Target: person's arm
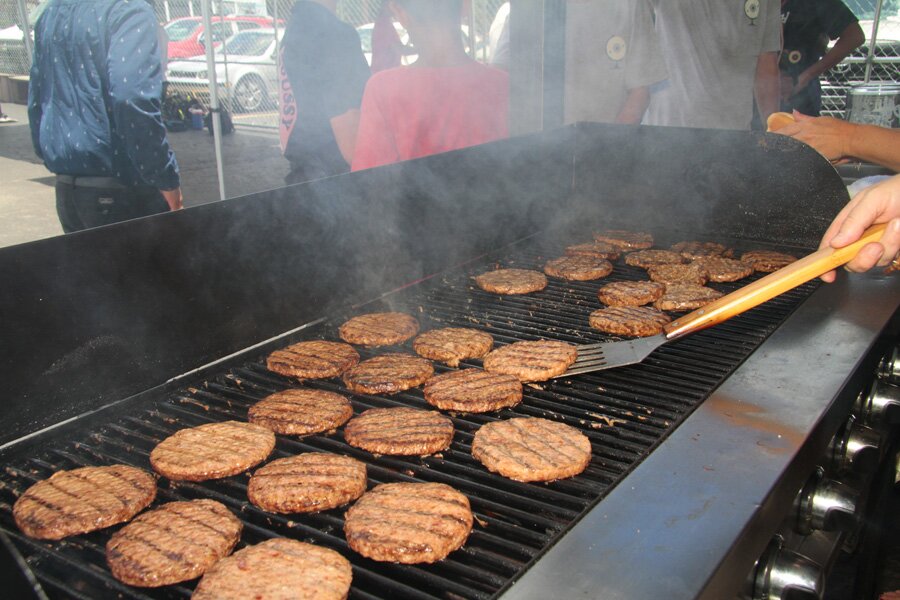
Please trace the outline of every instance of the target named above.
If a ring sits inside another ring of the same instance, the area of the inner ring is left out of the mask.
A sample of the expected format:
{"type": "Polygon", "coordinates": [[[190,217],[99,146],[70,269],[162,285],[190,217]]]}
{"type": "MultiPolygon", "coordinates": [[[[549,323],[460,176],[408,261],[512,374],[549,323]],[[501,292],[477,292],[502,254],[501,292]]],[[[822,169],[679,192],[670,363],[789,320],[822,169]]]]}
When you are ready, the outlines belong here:
{"type": "Polygon", "coordinates": [[[763,52],[758,56],[754,84],[754,93],[761,120],[764,124],[769,116],[780,108],[780,73],[778,64],[779,52],[763,52]]]}
{"type": "Polygon", "coordinates": [[[645,85],[629,90],[623,105],[618,114],[615,120],[616,123],[627,124],[640,124],[644,114],[649,104],[650,98],[649,88],[645,85]]]}
{"type": "Polygon", "coordinates": [[[180,187],[172,190],[159,190],[169,206],[171,211],[174,211],[183,208],[183,199],[180,187]]]}
{"type": "MultiPolygon", "coordinates": [[[[879,242],[867,244],[845,268],[855,272],[862,272],[877,266],[888,266],[900,250],[900,176],[896,176],[859,192],[839,213],[824,235],[819,247],[841,248],[859,240],[866,229],[872,225],[882,223],[889,223],[879,242]]],[[[835,281],[835,272],[832,271],[822,276],[823,281],[830,282],[835,281]]]]}
{"type": "Polygon", "coordinates": [[[854,21],[844,29],[831,49],[818,61],[812,64],[799,75],[796,83],[790,93],[791,96],[800,92],[811,82],[817,79],[824,73],[839,63],[855,49],[865,42],[865,35],[858,22],[854,21]]]}
{"type": "Polygon", "coordinates": [[[885,128],[873,125],[858,124],[829,117],[812,117],[801,114],[795,111],[793,115],[795,122],[778,129],[775,133],[789,136],[808,144],[829,160],[836,161],[850,157],[881,165],[900,172],[900,129],[885,128]]]}
{"type": "Polygon", "coordinates": [[[351,109],[344,113],[330,119],[331,127],[336,141],[341,154],[348,164],[352,164],[356,141],[360,120],[360,109],[351,109]]]}

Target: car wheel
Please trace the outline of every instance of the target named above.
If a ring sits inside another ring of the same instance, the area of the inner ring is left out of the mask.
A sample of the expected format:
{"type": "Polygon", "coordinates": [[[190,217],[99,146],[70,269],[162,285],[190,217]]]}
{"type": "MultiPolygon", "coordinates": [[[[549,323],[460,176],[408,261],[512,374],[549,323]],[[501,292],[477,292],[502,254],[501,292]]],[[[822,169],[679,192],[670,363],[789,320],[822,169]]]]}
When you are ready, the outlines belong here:
{"type": "Polygon", "coordinates": [[[264,82],[257,75],[247,75],[238,81],[234,88],[232,99],[233,105],[235,112],[252,112],[257,111],[265,107],[267,103],[267,91],[264,82]]]}

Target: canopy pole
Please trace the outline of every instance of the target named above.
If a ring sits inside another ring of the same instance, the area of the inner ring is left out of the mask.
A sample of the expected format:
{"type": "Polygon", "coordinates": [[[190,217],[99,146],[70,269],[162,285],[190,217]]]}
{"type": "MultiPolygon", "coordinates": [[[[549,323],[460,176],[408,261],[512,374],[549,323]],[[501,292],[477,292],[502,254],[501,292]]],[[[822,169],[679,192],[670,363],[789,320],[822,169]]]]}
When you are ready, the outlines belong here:
{"type": "Polygon", "coordinates": [[[225,199],[224,173],[223,168],[221,142],[222,129],[218,98],[218,86],[216,74],[214,55],[214,44],[212,36],[212,28],[210,0],[202,0],[201,2],[206,42],[205,46],[207,62],[207,71],[209,82],[211,122],[212,123],[217,174],[220,201],[225,199]]]}

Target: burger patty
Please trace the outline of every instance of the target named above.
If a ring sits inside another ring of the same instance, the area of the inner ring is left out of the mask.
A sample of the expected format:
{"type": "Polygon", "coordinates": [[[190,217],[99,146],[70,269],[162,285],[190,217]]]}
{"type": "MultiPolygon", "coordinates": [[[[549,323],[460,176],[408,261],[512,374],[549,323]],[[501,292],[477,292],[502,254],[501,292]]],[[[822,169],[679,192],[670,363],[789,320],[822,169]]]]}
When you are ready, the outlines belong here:
{"type": "Polygon", "coordinates": [[[739,280],[752,274],[753,270],[752,265],[735,259],[714,257],[697,258],[694,263],[702,265],[709,275],[709,280],[716,282],[730,282],[739,280]]]}
{"type": "Polygon", "coordinates": [[[589,317],[589,322],[592,327],[602,331],[616,335],[644,337],[656,335],[663,332],[663,326],[672,321],[669,316],[657,309],[646,307],[611,307],[592,312],[589,317]]]}
{"type": "Polygon", "coordinates": [[[672,251],[678,252],[684,257],[690,260],[706,257],[732,257],[733,251],[718,243],[712,242],[685,241],[674,244],[671,248],[672,251]]]}
{"type": "Polygon", "coordinates": [[[483,413],[514,406],[522,402],[523,390],[520,380],[516,376],[497,373],[490,373],[477,369],[466,369],[458,371],[452,371],[433,377],[426,382],[424,388],[424,397],[428,403],[440,409],[473,413],[483,413]]]}
{"type": "Polygon", "coordinates": [[[259,425],[234,421],[226,421],[218,423],[210,423],[179,431],[159,443],[150,453],[150,462],[155,471],[172,480],[202,481],[226,477],[237,474],[263,461],[274,450],[275,436],[271,430],[259,425]]]}
{"type": "Polygon", "coordinates": [[[221,503],[206,499],[171,502],[139,516],[112,536],[106,546],[106,560],[114,577],[125,584],[142,587],[157,587],[194,579],[200,576],[219,560],[231,553],[240,538],[243,524],[221,503]]]}
{"type": "Polygon", "coordinates": [[[608,230],[594,233],[594,239],[597,241],[607,243],[623,250],[635,250],[651,248],[654,242],[652,234],[644,232],[635,232],[624,230],[608,230]]]}
{"type": "Polygon", "coordinates": [[[343,600],[348,596],[352,578],[352,569],[349,561],[333,550],[285,538],[273,538],[253,546],[249,546],[218,562],[210,569],[199,583],[191,598],[195,600],[245,600],[249,598],[271,600],[343,600]]]}
{"type": "Polygon", "coordinates": [[[85,467],[67,471],[58,471],[46,479],[31,486],[18,498],[13,507],[13,517],[19,529],[29,537],[40,539],[58,540],[68,536],[97,530],[129,520],[153,502],[157,490],[156,479],[150,474],[140,469],[124,465],[98,467],[85,467]]]}
{"type": "Polygon", "coordinates": [[[450,486],[439,483],[388,483],[379,485],[365,495],[346,512],[344,530],[348,545],[358,553],[373,560],[408,564],[437,562],[464,544],[472,528],[473,518],[468,498],[450,486]]]}
{"type": "Polygon", "coordinates": [[[625,282],[616,282],[605,285],[598,290],[598,299],[607,306],[641,306],[657,300],[661,297],[665,291],[666,286],[660,282],[640,281],[627,281],[625,282]]]}
{"type": "Polygon", "coordinates": [[[359,362],[360,356],[350,344],[320,340],[297,343],[272,353],[267,360],[267,368],[271,371],[283,375],[303,379],[325,378],[336,377],[359,362]]]}
{"type": "Polygon", "coordinates": [[[473,358],[480,358],[487,354],[493,346],[493,338],[490,334],[469,328],[444,328],[429,331],[421,334],[413,341],[413,348],[416,353],[425,358],[444,362],[453,368],[458,367],[460,361],[473,358]]]}
{"type": "Polygon", "coordinates": [[[348,399],[339,394],[323,390],[303,389],[287,389],[269,396],[249,408],[248,415],[249,422],[265,427],[279,434],[288,435],[306,435],[334,430],[345,423],[353,414],[353,409],[348,399]]]}
{"type": "Polygon", "coordinates": [[[667,286],[665,294],[658,300],[653,305],[660,310],[682,311],[696,309],[706,305],[722,296],[721,292],[704,286],[689,284],[673,284],[667,286]]]}
{"type": "Polygon", "coordinates": [[[348,343],[373,347],[399,344],[415,336],[419,330],[419,323],[413,316],[403,313],[388,312],[384,313],[371,313],[351,318],[339,327],[339,336],[348,343]]]}
{"type": "Polygon", "coordinates": [[[349,370],[343,375],[343,380],[350,390],[359,393],[380,394],[378,393],[392,394],[412,388],[420,385],[433,375],[434,370],[431,362],[426,359],[406,354],[393,353],[372,357],[349,370]]]}
{"type": "Polygon", "coordinates": [[[403,407],[396,408],[372,408],[351,420],[344,429],[344,436],[347,443],[375,454],[423,456],[447,449],[451,444],[455,428],[449,418],[436,411],[429,411],[403,407]]]}
{"type": "Polygon", "coordinates": [[[656,265],[669,264],[679,264],[687,262],[687,259],[677,252],[669,250],[652,250],[641,250],[629,253],[625,255],[625,263],[631,266],[646,268],[656,265]]]}
{"type": "Polygon", "coordinates": [[[571,256],[588,256],[613,261],[618,259],[621,253],[620,249],[613,245],[605,242],[594,241],[592,242],[568,246],[565,250],[565,254],[571,256]]]}
{"type": "Polygon", "coordinates": [[[276,460],[258,469],[252,476],[248,485],[248,497],[253,504],[266,511],[277,513],[308,513],[328,510],[348,503],[360,497],[366,490],[367,485],[366,464],[347,456],[316,452],[310,452],[276,460]]]}
{"type": "Polygon", "coordinates": [[[582,255],[580,256],[566,256],[550,260],[544,265],[544,272],[548,275],[564,279],[578,281],[586,281],[604,278],[612,272],[613,266],[608,260],[582,255]]]}
{"type": "Polygon", "coordinates": [[[522,381],[543,381],[564,373],[578,356],[578,349],[572,344],[547,340],[539,340],[531,342],[516,342],[493,351],[484,358],[484,370],[494,373],[501,373],[518,377],[522,381]]]}
{"type": "Polygon", "coordinates": [[[796,257],[789,254],[765,250],[745,252],[741,257],[741,261],[750,264],[757,272],[774,272],[796,261],[796,257]]]}
{"type": "Polygon", "coordinates": [[[704,285],[708,280],[708,272],[701,264],[696,262],[687,264],[666,264],[650,266],[647,270],[651,280],[665,284],[688,283],[698,285],[704,285]]]}
{"type": "Polygon", "coordinates": [[[544,274],[536,271],[523,269],[500,269],[479,275],[474,278],[480,288],[488,292],[505,295],[524,294],[542,290],[547,286],[547,279],[544,274]]]}
{"type": "Polygon", "coordinates": [[[591,461],[591,445],[589,439],[574,427],[546,419],[525,417],[487,423],[476,432],[471,447],[472,455],[489,470],[511,479],[524,482],[541,481],[551,481],[574,476],[584,471],[591,461]]]}

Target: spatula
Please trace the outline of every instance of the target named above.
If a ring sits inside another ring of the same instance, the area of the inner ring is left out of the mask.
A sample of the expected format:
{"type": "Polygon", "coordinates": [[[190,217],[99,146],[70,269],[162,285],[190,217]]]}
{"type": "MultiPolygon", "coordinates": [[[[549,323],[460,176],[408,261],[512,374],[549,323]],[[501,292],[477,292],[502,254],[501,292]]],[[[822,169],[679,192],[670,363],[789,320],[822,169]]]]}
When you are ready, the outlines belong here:
{"type": "Polygon", "coordinates": [[[664,332],[655,336],[624,341],[579,345],[577,359],[566,372],[558,377],[563,377],[624,366],[641,362],[661,345],[725,321],[848,262],[867,244],[878,241],[885,229],[885,223],[869,228],[857,242],[839,249],[827,248],[820,250],[731,293],[664,326],[664,332]]]}

